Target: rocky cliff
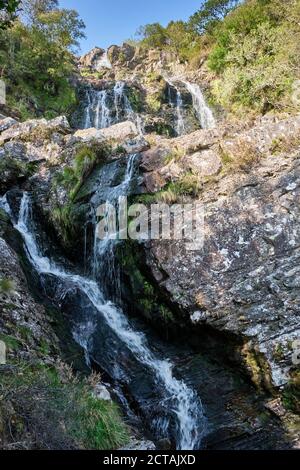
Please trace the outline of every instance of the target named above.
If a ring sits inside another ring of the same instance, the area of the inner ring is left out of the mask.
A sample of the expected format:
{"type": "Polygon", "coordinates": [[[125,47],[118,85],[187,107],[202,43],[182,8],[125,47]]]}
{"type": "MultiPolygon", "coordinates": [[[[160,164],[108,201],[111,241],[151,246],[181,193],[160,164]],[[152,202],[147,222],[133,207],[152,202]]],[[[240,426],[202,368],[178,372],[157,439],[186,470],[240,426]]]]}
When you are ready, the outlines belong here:
{"type": "MultiPolygon", "coordinates": [[[[40,293],[22,246],[7,216],[7,203],[12,211],[12,221],[16,223],[22,191],[32,193],[36,227],[46,255],[54,250],[57,259],[67,258],[68,268],[81,272],[87,272],[87,259],[93,256],[93,209],[119,188],[126,175],[128,155],[138,155],[138,165],[130,189],[130,199],[148,206],[152,203],[177,204],[197,202],[204,208],[204,247],[197,251],[187,251],[184,241],[154,240],[121,243],[115,254],[121,284],[116,302],[125,305],[128,315],[138,322],[143,318],[152,329],[150,335],[158,351],[164,351],[161,341],[167,342],[167,353],[175,361],[177,373],[196,389],[202,399],[209,425],[203,443],[210,448],[286,448],[299,446],[299,333],[299,199],[300,117],[270,115],[245,123],[227,121],[220,110],[209,110],[209,74],[202,69],[196,74],[189,71],[173,57],[154,51],[145,52],[125,44],[121,47],[113,46],[106,52],[98,48],[79,60],[77,81],[80,104],[72,120],[72,128],[65,117],[19,123],[7,116],[0,121],[0,190],[2,198],[0,251],[1,259],[1,278],[10,278],[14,294],[4,295],[1,301],[0,331],[3,338],[13,338],[21,347],[18,353],[9,345],[10,353],[23,359],[42,357],[51,364],[64,355],[59,336],[62,326],[55,333],[49,313],[49,297],[55,297],[55,282],[43,285],[44,293],[40,293]],[[26,271],[30,286],[26,283],[22,269],[26,271]],[[21,269],[16,253],[24,260],[21,269]]],[[[128,381],[121,391],[128,400],[127,406],[139,416],[146,419],[134,382],[128,381]]],[[[101,369],[99,356],[105,356],[102,366],[106,374],[105,337],[114,338],[102,325],[103,344],[94,343],[89,352],[96,366],[101,369]]],[[[69,306],[55,303],[55,311],[77,315],[77,305],[86,301],[74,291],[68,298],[69,306]]],[[[140,377],[144,374],[129,354],[122,353],[140,377]]],[[[156,439],[159,447],[174,445],[171,439],[156,439]]],[[[65,355],[69,355],[74,345],[66,348],[65,355]]],[[[73,327],[66,321],[64,331],[73,327]]],[[[68,334],[67,344],[74,344],[68,334]]],[[[77,445],[71,440],[66,446],[77,445]]]]}

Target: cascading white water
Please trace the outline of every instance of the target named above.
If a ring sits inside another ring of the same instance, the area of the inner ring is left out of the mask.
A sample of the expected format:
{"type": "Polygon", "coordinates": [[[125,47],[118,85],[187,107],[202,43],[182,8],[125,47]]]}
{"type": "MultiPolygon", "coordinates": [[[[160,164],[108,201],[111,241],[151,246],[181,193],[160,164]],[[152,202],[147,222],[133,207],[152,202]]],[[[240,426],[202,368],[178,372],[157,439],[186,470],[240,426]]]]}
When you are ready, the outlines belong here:
{"type": "Polygon", "coordinates": [[[5,195],[1,197],[0,198],[0,208],[4,210],[8,215],[11,215],[11,212],[10,207],[8,203],[6,195],[5,195]]]}
{"type": "MultiPolygon", "coordinates": [[[[151,350],[143,333],[134,329],[121,309],[111,302],[107,301],[97,282],[90,278],[74,274],[63,269],[47,257],[43,256],[33,232],[34,228],[29,194],[24,193],[21,202],[18,222],[14,225],[23,237],[28,257],[34,267],[39,274],[51,274],[57,278],[66,285],[66,292],[75,288],[84,293],[110,328],[134,356],[136,360],[152,372],[158,382],[163,388],[163,401],[168,412],[176,416],[177,436],[177,450],[192,450],[198,448],[205,430],[205,419],[201,402],[195,391],[190,388],[181,380],[176,379],[173,374],[173,364],[167,359],[158,359],[151,350]]],[[[94,325],[92,319],[74,331],[74,337],[85,350],[88,361],[89,339],[94,331],[94,325]]],[[[114,199],[119,193],[126,194],[133,174],[136,156],[131,156],[128,161],[127,168],[123,182],[114,194],[114,199]]],[[[162,420],[158,425],[165,434],[168,429],[168,421],[162,420]]],[[[106,256],[112,256],[108,251],[106,256]]]]}
{"type": "Polygon", "coordinates": [[[177,120],[176,131],[178,136],[183,135],[185,132],[185,124],[183,115],[182,111],[183,107],[183,103],[182,96],[179,90],[177,90],[176,110],[177,112],[177,120]]]}
{"type": "Polygon", "coordinates": [[[84,128],[88,129],[92,127],[99,129],[108,127],[114,123],[114,120],[112,115],[112,111],[108,105],[108,90],[95,90],[89,87],[86,91],[86,97],[87,103],[84,114],[84,128]]]}
{"type": "Polygon", "coordinates": [[[107,104],[107,92],[108,91],[104,90],[98,92],[96,98],[97,105],[96,106],[95,127],[98,129],[108,127],[112,124],[113,120],[111,116],[111,111],[108,105],[107,104]]]}
{"type": "Polygon", "coordinates": [[[136,123],[139,133],[143,135],[143,125],[141,116],[140,116],[134,112],[125,91],[126,85],[125,81],[117,81],[112,89],[96,90],[89,86],[86,90],[86,105],[84,113],[84,128],[88,129],[89,128],[94,127],[98,129],[102,129],[125,120],[130,120],[136,123]]]}
{"type": "Polygon", "coordinates": [[[214,118],[213,114],[211,110],[206,103],[205,99],[199,85],[191,83],[187,81],[183,81],[188,91],[191,93],[193,101],[193,105],[201,126],[204,129],[208,129],[216,127],[216,122],[214,118]]]}
{"type": "MultiPolygon", "coordinates": [[[[94,224],[95,228],[94,235],[93,253],[92,264],[92,270],[94,277],[97,277],[100,268],[101,271],[101,263],[98,262],[98,259],[104,257],[109,271],[111,280],[115,283],[116,290],[121,290],[117,288],[120,281],[119,274],[115,270],[113,247],[115,243],[115,240],[111,238],[107,238],[103,240],[99,240],[97,237],[96,228],[96,214],[94,217],[94,224]]],[[[107,195],[107,212],[112,204],[117,210],[118,202],[118,198],[121,196],[127,196],[129,192],[131,182],[135,169],[135,164],[138,154],[133,154],[129,156],[123,181],[117,186],[111,189],[109,195],[107,195]]]]}
{"type": "Polygon", "coordinates": [[[94,65],[95,67],[98,71],[104,68],[109,69],[113,68],[112,67],[112,65],[108,57],[108,55],[107,50],[103,55],[94,65]]]}
{"type": "Polygon", "coordinates": [[[169,103],[172,107],[174,106],[174,102],[171,95],[171,88],[175,90],[176,94],[175,106],[176,110],[176,123],[175,130],[177,135],[180,136],[185,134],[186,130],[186,129],[183,112],[183,102],[182,95],[180,91],[171,80],[165,77],[165,81],[169,86],[169,103]]]}

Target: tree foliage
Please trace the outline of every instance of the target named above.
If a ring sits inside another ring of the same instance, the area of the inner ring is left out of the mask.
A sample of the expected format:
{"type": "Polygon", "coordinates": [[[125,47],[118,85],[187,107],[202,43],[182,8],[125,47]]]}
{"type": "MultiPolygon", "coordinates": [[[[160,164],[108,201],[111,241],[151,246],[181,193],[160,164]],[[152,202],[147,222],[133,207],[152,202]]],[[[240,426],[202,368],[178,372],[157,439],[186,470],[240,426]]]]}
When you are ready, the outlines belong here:
{"type": "Polygon", "coordinates": [[[300,78],[299,70],[300,42],[300,0],[224,0],[207,0],[197,12],[186,22],[180,21],[172,22],[165,28],[158,24],[148,25],[140,30],[141,45],[147,48],[156,48],[175,52],[180,59],[196,67],[203,61],[216,76],[212,88],[214,101],[230,111],[238,112],[251,109],[257,112],[265,112],[272,109],[291,110],[295,107],[292,98],[293,83],[300,78]]]}
{"type": "Polygon", "coordinates": [[[245,2],[223,21],[214,32],[215,41],[209,57],[208,64],[211,69],[218,74],[218,80],[214,83],[213,90],[216,100],[226,108],[232,111],[247,109],[252,109],[258,112],[264,112],[274,109],[290,109],[294,107],[291,98],[292,85],[299,75],[300,29],[299,25],[300,15],[299,1],[288,0],[283,3],[276,0],[250,0],[245,2]]]}
{"type": "Polygon", "coordinates": [[[84,24],[75,10],[57,9],[57,2],[53,0],[27,0],[23,3],[25,9],[32,5],[35,9],[31,9],[31,17],[26,19],[20,18],[14,21],[10,27],[0,32],[0,76],[7,83],[7,103],[20,112],[22,118],[45,115],[51,117],[70,111],[75,102],[75,92],[69,79],[74,69],[74,62],[72,50],[78,46],[78,41],[83,35],[84,24]]]}
{"type": "Polygon", "coordinates": [[[207,0],[204,4],[190,19],[190,25],[200,34],[212,32],[216,25],[224,19],[240,2],[240,0],[207,0]]]}
{"type": "Polygon", "coordinates": [[[8,27],[15,18],[18,9],[21,2],[21,0],[0,0],[0,29],[4,29],[4,28],[8,27]]]}

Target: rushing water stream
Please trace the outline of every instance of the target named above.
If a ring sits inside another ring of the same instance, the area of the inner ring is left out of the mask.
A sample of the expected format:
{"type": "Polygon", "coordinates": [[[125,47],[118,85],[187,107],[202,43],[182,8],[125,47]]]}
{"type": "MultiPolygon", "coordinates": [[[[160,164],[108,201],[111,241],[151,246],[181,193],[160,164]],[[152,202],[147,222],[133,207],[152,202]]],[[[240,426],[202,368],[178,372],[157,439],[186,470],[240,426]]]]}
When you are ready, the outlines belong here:
{"type": "MultiPolygon", "coordinates": [[[[137,412],[146,429],[158,440],[166,438],[172,441],[177,449],[191,450],[200,448],[202,438],[206,432],[206,421],[199,395],[178,376],[176,365],[164,352],[148,341],[146,330],[141,324],[129,318],[119,305],[119,295],[121,278],[115,268],[115,250],[118,240],[98,240],[96,233],[97,222],[96,211],[104,192],[100,183],[90,202],[91,213],[94,235],[93,252],[87,260],[86,242],[81,272],[90,273],[86,275],[78,274],[66,262],[55,262],[55,251],[51,259],[45,255],[44,245],[40,242],[39,228],[35,221],[31,199],[29,193],[23,193],[18,218],[14,225],[23,238],[28,259],[38,276],[46,294],[50,291],[52,300],[67,313],[72,313],[73,338],[81,345],[85,352],[86,360],[89,365],[96,364],[107,373],[111,380],[115,391],[128,414],[137,412]]],[[[118,81],[110,88],[98,91],[89,86],[86,90],[86,104],[84,116],[84,127],[104,128],[127,119],[134,120],[142,134],[142,121],[140,116],[134,113],[126,94],[126,82],[118,81]]],[[[104,199],[117,208],[119,197],[129,195],[135,172],[138,155],[130,155],[127,161],[127,166],[122,182],[109,187],[104,199]]],[[[183,82],[193,97],[193,104],[202,128],[214,127],[215,123],[213,116],[206,104],[200,89],[197,85],[183,82]]],[[[172,105],[176,112],[176,133],[180,135],[185,134],[184,105],[180,88],[167,81],[175,94],[172,105]]],[[[7,199],[3,197],[0,201],[0,206],[13,218],[7,199]]],[[[104,178],[113,176],[115,167],[107,165],[111,170],[104,174],[104,178]]]]}
{"type": "MultiPolygon", "coordinates": [[[[104,365],[116,383],[123,380],[127,383],[146,380],[148,391],[136,390],[137,385],[134,392],[150,429],[157,439],[168,438],[175,441],[177,449],[191,450],[199,448],[206,429],[206,423],[200,399],[195,391],[174,375],[174,364],[167,358],[162,358],[151,349],[145,333],[134,327],[124,312],[105,296],[103,286],[97,281],[97,277],[92,278],[74,273],[44,255],[35,235],[36,228],[33,218],[30,194],[24,193],[21,202],[18,220],[14,225],[23,238],[28,258],[40,278],[49,276],[55,279],[60,288],[56,291],[57,301],[61,301],[76,290],[85,298],[85,307],[77,307],[82,309],[82,317],[74,328],[73,334],[78,343],[85,349],[87,361],[94,355],[92,344],[99,342],[98,346],[101,350],[99,364],[102,358],[104,365]],[[102,344],[100,334],[105,336],[107,343],[102,344]]],[[[115,188],[111,197],[112,202],[117,201],[118,195],[127,195],[134,170],[136,155],[129,156],[124,178],[121,184],[115,188]]],[[[98,270],[101,270],[101,264],[108,256],[110,262],[113,255],[111,241],[96,241],[94,245],[94,263],[98,263],[98,270]]],[[[6,198],[1,205],[9,212],[6,198]]]]}
{"type": "Polygon", "coordinates": [[[194,108],[201,126],[204,129],[215,128],[216,124],[212,111],[206,103],[204,96],[201,90],[199,85],[191,83],[187,81],[182,81],[192,96],[194,108]]]}
{"type": "MultiPolygon", "coordinates": [[[[93,127],[100,129],[105,128],[117,123],[128,120],[135,122],[140,133],[143,134],[143,125],[141,116],[133,111],[132,107],[126,93],[126,82],[122,81],[117,81],[113,87],[101,90],[97,90],[90,86],[86,88],[85,95],[85,104],[83,123],[83,127],[87,129],[93,127]]],[[[191,94],[194,111],[200,127],[204,129],[214,128],[216,124],[212,111],[206,103],[204,96],[199,85],[177,79],[170,79],[165,76],[165,80],[168,86],[169,104],[175,111],[175,119],[174,130],[178,136],[186,134],[188,130],[185,113],[185,106],[181,90],[182,86],[191,94]],[[175,93],[175,97],[171,96],[175,93]]]]}

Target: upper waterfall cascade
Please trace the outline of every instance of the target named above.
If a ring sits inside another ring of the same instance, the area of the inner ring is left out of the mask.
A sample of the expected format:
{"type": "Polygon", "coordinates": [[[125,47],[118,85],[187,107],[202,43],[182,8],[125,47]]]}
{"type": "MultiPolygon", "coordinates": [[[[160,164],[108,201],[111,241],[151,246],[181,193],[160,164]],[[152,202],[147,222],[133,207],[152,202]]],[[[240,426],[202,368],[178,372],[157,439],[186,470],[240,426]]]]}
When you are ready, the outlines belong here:
{"type": "MultiPolygon", "coordinates": [[[[106,128],[123,121],[128,120],[134,121],[140,134],[144,134],[143,121],[142,115],[134,112],[130,102],[126,93],[127,87],[125,81],[117,81],[114,85],[104,89],[98,90],[89,85],[86,89],[85,94],[85,101],[84,116],[82,126],[86,129],[93,127],[99,129],[106,128]]],[[[186,105],[184,102],[182,88],[191,95],[191,99],[195,114],[201,128],[206,129],[215,128],[216,122],[212,112],[206,102],[203,94],[199,85],[175,78],[165,78],[164,78],[168,86],[169,104],[175,111],[175,119],[174,130],[178,136],[183,135],[189,132],[189,127],[186,120],[186,105]],[[176,96],[171,96],[171,89],[173,94],[176,96]]]]}
{"type": "Polygon", "coordinates": [[[193,100],[193,105],[201,126],[204,129],[208,129],[216,127],[216,122],[212,112],[206,102],[203,94],[199,85],[185,81],[183,81],[187,89],[191,93],[193,100]]]}
{"type": "Polygon", "coordinates": [[[123,121],[130,120],[136,123],[139,133],[143,135],[143,125],[141,116],[134,112],[126,93],[126,83],[123,81],[117,81],[113,88],[97,90],[90,86],[86,90],[86,104],[84,112],[84,118],[83,127],[86,129],[93,127],[100,129],[106,128],[123,121]]]}
{"type": "Polygon", "coordinates": [[[105,128],[124,120],[134,118],[134,113],[125,92],[125,82],[118,81],[112,89],[96,90],[91,87],[87,88],[86,93],[86,98],[87,104],[85,110],[84,128],[94,127],[98,129],[105,128]]]}
{"type": "Polygon", "coordinates": [[[182,95],[180,91],[175,85],[172,81],[165,77],[165,80],[168,85],[168,94],[169,102],[170,106],[175,107],[176,111],[176,121],[175,130],[177,135],[179,136],[185,134],[186,130],[185,122],[183,112],[183,102],[182,95]],[[174,89],[176,93],[176,97],[175,102],[173,102],[171,94],[171,89],[173,88],[174,89]]]}
{"type": "Polygon", "coordinates": [[[102,68],[111,69],[112,67],[112,65],[109,59],[107,51],[106,51],[100,59],[94,65],[97,70],[101,70],[102,68]]]}

